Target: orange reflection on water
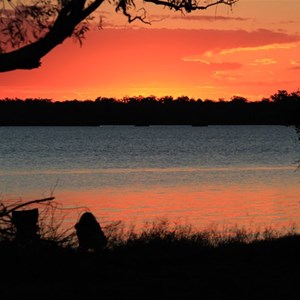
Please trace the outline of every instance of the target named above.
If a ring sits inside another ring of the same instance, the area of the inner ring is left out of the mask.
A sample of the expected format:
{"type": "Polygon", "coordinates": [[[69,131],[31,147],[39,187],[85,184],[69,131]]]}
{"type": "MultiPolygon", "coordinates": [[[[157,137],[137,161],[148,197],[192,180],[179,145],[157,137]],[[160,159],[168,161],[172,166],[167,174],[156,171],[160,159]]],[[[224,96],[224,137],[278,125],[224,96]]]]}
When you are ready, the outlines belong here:
{"type": "Polygon", "coordinates": [[[147,221],[151,221],[161,218],[165,218],[172,222],[179,222],[183,224],[190,224],[197,228],[207,228],[217,225],[222,227],[241,226],[256,229],[268,226],[277,227],[300,225],[300,206],[298,198],[300,194],[300,187],[284,185],[280,186],[244,186],[204,186],[165,187],[155,186],[150,188],[138,187],[91,190],[86,192],[78,191],[62,191],[57,193],[56,199],[65,208],[79,208],[75,210],[70,210],[66,219],[69,223],[76,222],[79,215],[83,210],[88,209],[96,215],[100,222],[104,224],[120,220],[128,224],[133,224],[139,227],[147,221]]]}

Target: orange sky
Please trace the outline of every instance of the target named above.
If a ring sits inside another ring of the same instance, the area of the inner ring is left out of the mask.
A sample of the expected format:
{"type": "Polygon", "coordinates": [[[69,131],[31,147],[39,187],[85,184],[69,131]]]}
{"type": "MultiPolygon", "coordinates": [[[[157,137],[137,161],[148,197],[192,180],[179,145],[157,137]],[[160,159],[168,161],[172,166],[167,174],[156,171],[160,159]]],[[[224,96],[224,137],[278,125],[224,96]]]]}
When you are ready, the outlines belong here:
{"type": "Polygon", "coordinates": [[[283,88],[291,92],[300,88],[300,0],[283,0],[240,0],[232,9],[222,6],[184,16],[153,5],[146,5],[152,25],[144,25],[139,22],[129,25],[121,14],[116,14],[110,5],[102,6],[99,12],[103,19],[103,30],[91,30],[82,47],[70,40],[58,47],[42,60],[42,67],[36,70],[26,71],[14,71],[0,74],[0,98],[11,97],[47,97],[55,100],[76,99],[94,99],[99,96],[110,96],[120,98],[124,96],[153,95],[159,96],[170,95],[175,96],[186,95],[190,97],[216,100],[220,98],[228,99],[234,95],[241,95],[251,100],[259,100],[263,97],[268,97],[283,88]]]}

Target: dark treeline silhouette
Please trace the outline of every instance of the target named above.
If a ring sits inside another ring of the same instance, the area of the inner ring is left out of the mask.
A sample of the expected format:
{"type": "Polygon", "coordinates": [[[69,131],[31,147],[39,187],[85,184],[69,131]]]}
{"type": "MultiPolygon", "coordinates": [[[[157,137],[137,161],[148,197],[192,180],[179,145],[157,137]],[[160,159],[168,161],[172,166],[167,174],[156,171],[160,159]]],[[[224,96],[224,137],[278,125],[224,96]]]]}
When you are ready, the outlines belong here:
{"type": "Polygon", "coordinates": [[[217,101],[196,99],[191,99],[184,96],[176,98],[169,96],[158,98],[154,96],[144,97],[126,97],[120,100],[113,98],[98,97],[95,101],[90,100],[80,101],[76,100],[54,101],[50,99],[0,99],[0,126],[62,126],[88,126],[111,125],[191,125],[195,126],[218,125],[300,125],[300,91],[289,93],[284,90],[280,90],[275,94],[259,101],[251,102],[241,96],[234,96],[228,101],[222,100],[217,101]]]}

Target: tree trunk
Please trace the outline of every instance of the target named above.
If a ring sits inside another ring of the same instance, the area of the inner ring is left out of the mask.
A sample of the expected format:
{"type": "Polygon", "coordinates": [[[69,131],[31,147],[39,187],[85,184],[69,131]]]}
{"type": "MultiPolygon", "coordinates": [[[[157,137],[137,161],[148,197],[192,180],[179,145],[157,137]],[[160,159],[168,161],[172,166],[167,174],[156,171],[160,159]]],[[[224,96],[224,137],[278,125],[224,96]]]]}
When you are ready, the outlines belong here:
{"type": "Polygon", "coordinates": [[[5,72],[20,69],[24,69],[28,70],[38,68],[41,64],[40,59],[61,43],[67,38],[71,36],[78,24],[93,12],[102,4],[104,0],[95,0],[88,6],[84,8],[85,1],[72,0],[61,9],[58,16],[53,25],[45,36],[34,42],[11,52],[0,54],[0,72],[5,72]]]}

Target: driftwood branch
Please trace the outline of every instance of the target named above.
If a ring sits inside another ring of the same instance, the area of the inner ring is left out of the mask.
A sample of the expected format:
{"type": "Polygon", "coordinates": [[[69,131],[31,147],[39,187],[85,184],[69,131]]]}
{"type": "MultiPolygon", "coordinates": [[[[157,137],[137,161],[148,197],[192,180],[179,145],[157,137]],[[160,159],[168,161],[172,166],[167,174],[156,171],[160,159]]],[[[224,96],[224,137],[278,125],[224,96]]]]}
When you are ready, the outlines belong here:
{"type": "Polygon", "coordinates": [[[21,208],[32,204],[36,204],[38,203],[50,201],[55,199],[55,197],[49,197],[47,198],[40,199],[28,201],[24,203],[17,205],[10,209],[6,209],[5,206],[4,207],[2,203],[2,211],[0,213],[0,217],[4,217],[7,216],[14,211],[21,208]]]}
{"type": "Polygon", "coordinates": [[[49,198],[38,199],[24,202],[19,204],[17,203],[7,206],[2,203],[0,203],[0,240],[13,237],[16,233],[14,229],[12,227],[13,222],[14,214],[18,210],[29,205],[52,201],[56,197],[47,197],[49,198]]]}

